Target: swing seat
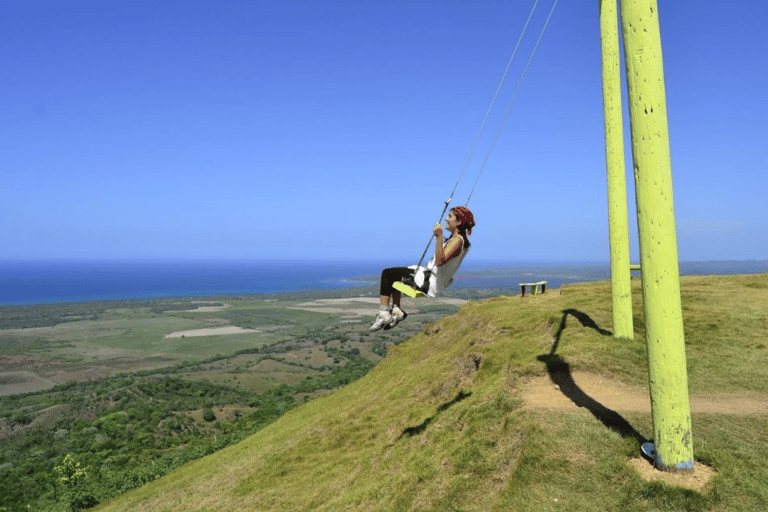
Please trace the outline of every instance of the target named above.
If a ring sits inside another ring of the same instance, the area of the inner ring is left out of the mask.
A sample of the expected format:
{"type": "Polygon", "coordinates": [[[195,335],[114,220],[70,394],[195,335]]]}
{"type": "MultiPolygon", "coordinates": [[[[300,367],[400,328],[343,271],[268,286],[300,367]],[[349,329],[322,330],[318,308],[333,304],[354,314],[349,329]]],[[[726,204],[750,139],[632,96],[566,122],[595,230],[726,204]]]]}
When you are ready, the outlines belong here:
{"type": "Polygon", "coordinates": [[[411,287],[400,281],[393,282],[393,288],[410,297],[415,298],[422,298],[426,296],[424,293],[411,287]]]}

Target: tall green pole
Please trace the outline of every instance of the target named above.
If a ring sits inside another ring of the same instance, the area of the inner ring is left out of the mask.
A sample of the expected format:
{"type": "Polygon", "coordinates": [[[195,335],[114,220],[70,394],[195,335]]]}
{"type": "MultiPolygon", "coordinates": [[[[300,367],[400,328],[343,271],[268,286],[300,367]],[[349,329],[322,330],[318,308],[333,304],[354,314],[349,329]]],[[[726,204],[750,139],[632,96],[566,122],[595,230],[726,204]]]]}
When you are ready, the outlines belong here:
{"type": "Polygon", "coordinates": [[[613,329],[615,338],[633,339],[633,327],[627,203],[624,151],[624,145],[619,56],[618,17],[616,0],[600,0],[600,19],[602,52],[603,90],[608,198],[609,240],[610,244],[613,315],[613,329]]]}
{"type": "Polygon", "coordinates": [[[692,471],[694,463],[678,264],[664,76],[657,4],[656,0],[621,0],[621,9],[630,116],[642,274],[642,284],[649,368],[650,392],[655,450],[655,464],[658,469],[673,471],[692,471]]]}

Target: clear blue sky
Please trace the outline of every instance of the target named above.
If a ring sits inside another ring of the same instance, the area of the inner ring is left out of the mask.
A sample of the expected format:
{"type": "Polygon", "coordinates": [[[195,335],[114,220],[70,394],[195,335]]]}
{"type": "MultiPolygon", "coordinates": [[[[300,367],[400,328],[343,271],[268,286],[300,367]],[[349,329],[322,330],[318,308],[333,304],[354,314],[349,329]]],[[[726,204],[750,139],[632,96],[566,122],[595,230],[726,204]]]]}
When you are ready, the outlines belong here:
{"type": "MultiPolygon", "coordinates": [[[[135,0],[54,2],[30,0],[0,2],[0,260],[66,258],[242,258],[383,259],[408,263],[418,259],[456,179],[533,3],[507,0],[450,1],[272,0],[244,1],[135,0]]],[[[768,3],[746,0],[702,2],[660,1],[679,251],[681,260],[728,259],[768,259],[768,102],[765,95],[768,3]]],[[[476,213],[473,259],[519,261],[605,260],[609,257],[598,13],[598,1],[561,1],[469,205],[476,213]]],[[[542,0],[493,114],[452,204],[463,205],[552,1],[542,0]]],[[[633,260],[638,256],[632,182],[628,183],[633,260]]]]}

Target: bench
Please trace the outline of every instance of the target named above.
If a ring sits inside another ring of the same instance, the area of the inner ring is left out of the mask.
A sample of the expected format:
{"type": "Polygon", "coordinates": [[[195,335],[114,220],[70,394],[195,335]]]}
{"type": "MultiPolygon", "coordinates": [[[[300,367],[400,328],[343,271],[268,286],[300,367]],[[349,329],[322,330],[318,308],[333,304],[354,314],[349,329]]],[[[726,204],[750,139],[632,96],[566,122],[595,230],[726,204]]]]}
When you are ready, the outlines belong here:
{"type": "Polygon", "coordinates": [[[525,297],[526,293],[526,287],[530,287],[530,294],[535,295],[540,293],[544,293],[546,289],[546,285],[547,281],[541,281],[533,283],[519,283],[518,285],[521,287],[522,297],[525,297]],[[540,292],[538,291],[540,286],[540,292]]]}

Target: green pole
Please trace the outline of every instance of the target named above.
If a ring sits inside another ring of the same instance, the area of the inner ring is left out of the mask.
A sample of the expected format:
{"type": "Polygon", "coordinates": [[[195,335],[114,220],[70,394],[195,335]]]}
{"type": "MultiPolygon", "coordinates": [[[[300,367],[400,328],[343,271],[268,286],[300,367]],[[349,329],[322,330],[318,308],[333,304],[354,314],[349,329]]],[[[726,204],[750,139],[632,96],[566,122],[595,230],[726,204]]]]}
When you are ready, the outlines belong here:
{"type": "Polygon", "coordinates": [[[624,152],[624,144],[619,55],[618,20],[616,0],[600,0],[600,16],[602,59],[602,69],[608,199],[609,236],[611,260],[611,272],[614,336],[618,338],[633,339],[633,330],[632,307],[627,200],[624,152]]]}
{"type": "Polygon", "coordinates": [[[669,471],[692,471],[694,465],[678,264],[671,169],[662,54],[657,4],[656,0],[621,0],[621,9],[630,116],[642,274],[642,284],[649,368],[649,382],[652,413],[656,468],[669,471]]]}

